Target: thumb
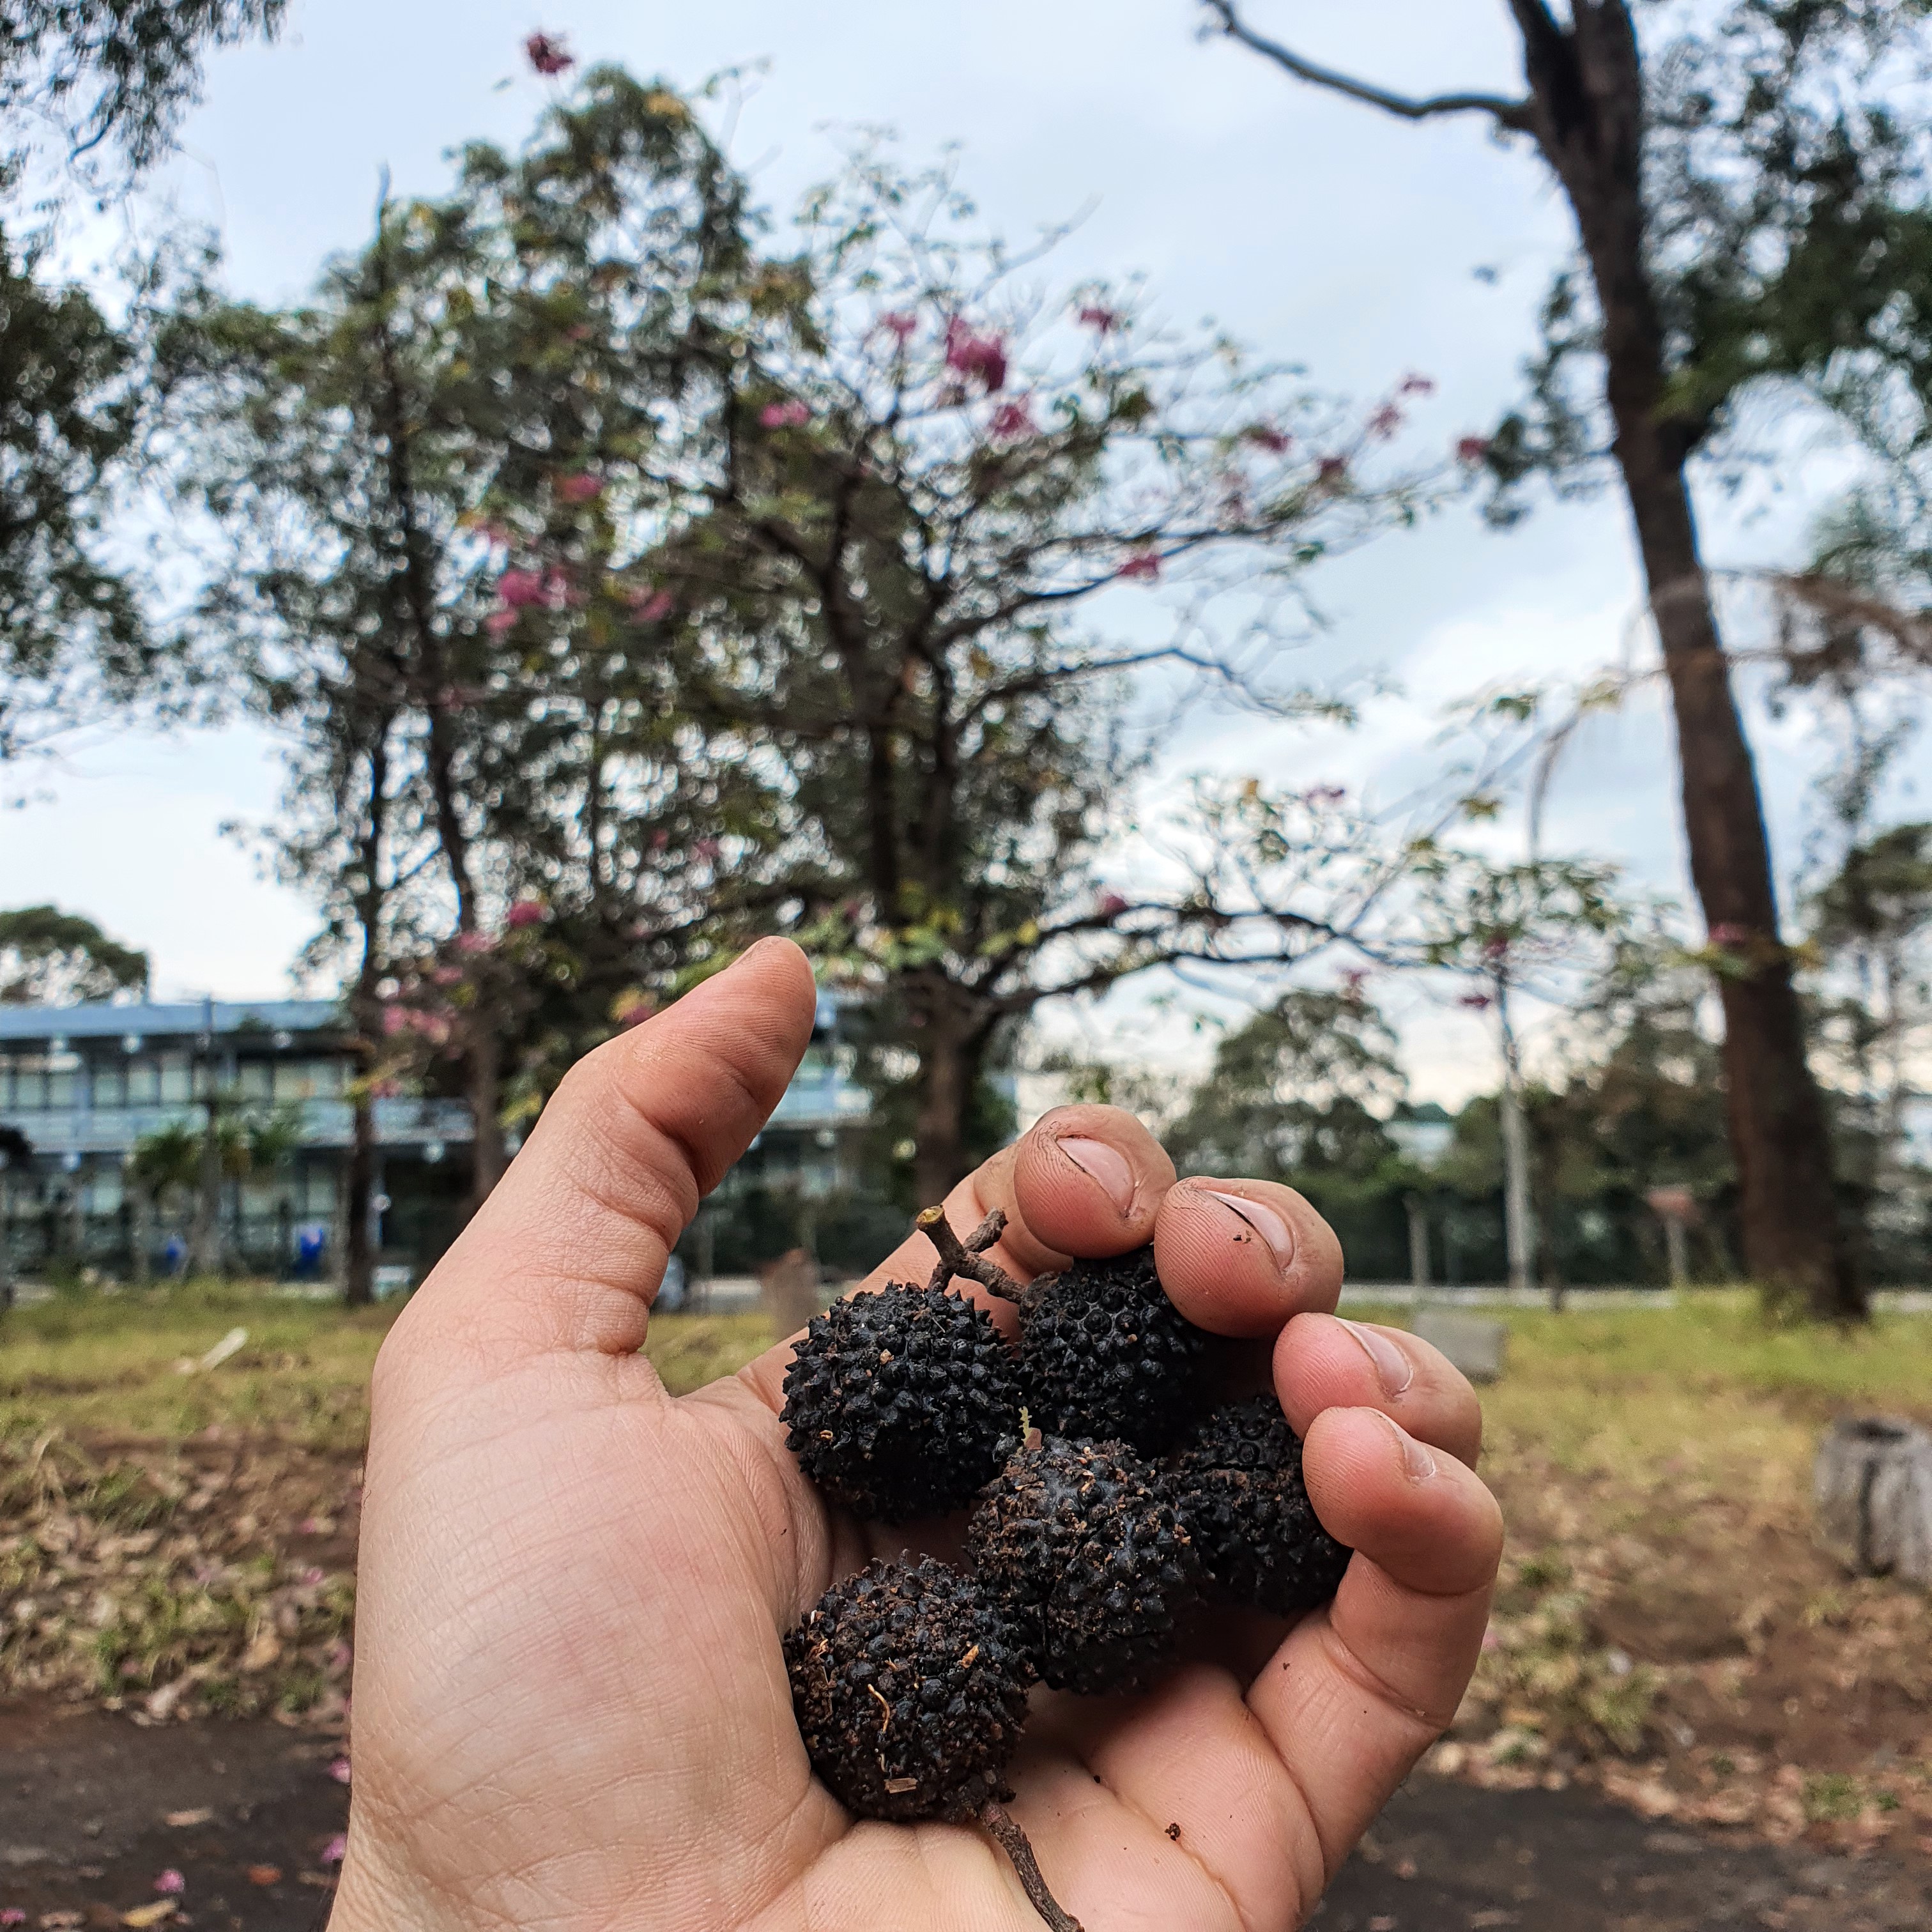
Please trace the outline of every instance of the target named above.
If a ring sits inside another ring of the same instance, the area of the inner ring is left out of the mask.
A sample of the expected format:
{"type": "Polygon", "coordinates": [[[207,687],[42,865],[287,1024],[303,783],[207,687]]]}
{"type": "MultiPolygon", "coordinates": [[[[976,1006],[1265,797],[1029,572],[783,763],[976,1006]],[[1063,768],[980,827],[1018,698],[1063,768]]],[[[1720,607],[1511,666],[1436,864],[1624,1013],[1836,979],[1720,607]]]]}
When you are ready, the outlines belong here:
{"type": "Polygon", "coordinates": [[[816,1006],[812,971],[802,952],[787,940],[766,939],[651,1021],[590,1053],[566,1076],[504,1178],[412,1302],[409,1325],[419,1338],[430,1331],[496,1355],[569,1348],[629,1355],[639,1349],[670,1251],[707,1193],[747,1148],[783,1095],[810,1039],[816,1006]]]}

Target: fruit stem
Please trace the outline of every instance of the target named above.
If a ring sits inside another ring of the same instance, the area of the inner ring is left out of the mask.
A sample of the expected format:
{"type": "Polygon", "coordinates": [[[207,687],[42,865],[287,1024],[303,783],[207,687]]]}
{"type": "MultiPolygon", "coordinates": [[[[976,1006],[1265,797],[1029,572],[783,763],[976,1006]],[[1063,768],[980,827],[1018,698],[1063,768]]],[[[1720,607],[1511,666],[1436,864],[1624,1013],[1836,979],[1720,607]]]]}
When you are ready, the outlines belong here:
{"type": "Polygon", "coordinates": [[[1051,1932],[1084,1932],[1080,1923],[1061,1908],[1047,1886],[1026,1833],[998,1801],[989,1798],[978,1814],[979,1820],[1004,1850],[1013,1866],[1028,1897],[1051,1932]]]}
{"type": "Polygon", "coordinates": [[[940,1257],[931,1280],[931,1287],[943,1291],[956,1276],[965,1276],[1002,1299],[1017,1302],[1023,1292],[1019,1285],[985,1252],[998,1242],[1006,1226],[1006,1217],[1000,1209],[992,1210],[978,1228],[963,1241],[950,1226],[943,1205],[926,1208],[916,1218],[915,1228],[927,1234],[940,1257]]]}

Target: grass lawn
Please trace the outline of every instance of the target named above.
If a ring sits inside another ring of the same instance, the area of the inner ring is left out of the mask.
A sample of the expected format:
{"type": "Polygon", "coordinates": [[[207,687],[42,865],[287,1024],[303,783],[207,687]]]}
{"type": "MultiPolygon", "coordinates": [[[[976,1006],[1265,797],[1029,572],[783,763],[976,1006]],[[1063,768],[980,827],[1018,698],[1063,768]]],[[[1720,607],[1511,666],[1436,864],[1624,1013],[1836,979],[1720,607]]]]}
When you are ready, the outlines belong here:
{"type": "MultiPolygon", "coordinates": [[[[1884,1316],[1862,1334],[1766,1327],[1746,1294],[1712,1292],[1667,1310],[1508,1310],[1508,1368],[1486,1395],[1488,1478],[1502,1498],[1511,1530],[1502,1591],[1475,1685],[1434,1768],[1490,1784],[1597,1783],[1654,1816],[1745,1826],[1774,1836],[1932,1850],[1932,1608],[1920,1592],[1840,1576],[1810,1540],[1810,1468],[1819,1433],[1835,1414],[1873,1408],[1932,1420],[1932,1316],[1884,1316]]],[[[345,1662],[367,1376],[393,1311],[362,1312],[213,1287],[58,1300],[0,1318],[0,1597],[25,1595],[44,1606],[37,1621],[0,1634],[0,1690],[162,1700],[190,1672],[189,1708],[332,1708],[345,1662]],[[236,1325],[248,1329],[247,1346],[212,1372],[178,1372],[236,1325]],[[278,1659],[262,1634],[269,1616],[290,1636],[278,1659]]],[[[666,1315],[653,1320],[648,1351],[674,1392],[730,1372],[770,1340],[761,1317],[666,1315]]]]}

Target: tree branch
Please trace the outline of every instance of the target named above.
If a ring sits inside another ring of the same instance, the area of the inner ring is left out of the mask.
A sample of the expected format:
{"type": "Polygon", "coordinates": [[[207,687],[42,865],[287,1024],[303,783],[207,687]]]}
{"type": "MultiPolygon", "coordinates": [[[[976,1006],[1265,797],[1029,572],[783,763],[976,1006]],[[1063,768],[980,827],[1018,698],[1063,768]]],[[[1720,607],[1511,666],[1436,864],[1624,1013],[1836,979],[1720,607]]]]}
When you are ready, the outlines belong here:
{"type": "Polygon", "coordinates": [[[1220,20],[1220,32],[1304,81],[1402,118],[1418,121],[1439,116],[1472,112],[1490,114],[1501,125],[1520,132],[1530,129],[1531,102],[1478,93],[1448,94],[1417,100],[1402,96],[1310,61],[1246,25],[1232,0],[1204,0],[1210,13],[1220,20]]]}

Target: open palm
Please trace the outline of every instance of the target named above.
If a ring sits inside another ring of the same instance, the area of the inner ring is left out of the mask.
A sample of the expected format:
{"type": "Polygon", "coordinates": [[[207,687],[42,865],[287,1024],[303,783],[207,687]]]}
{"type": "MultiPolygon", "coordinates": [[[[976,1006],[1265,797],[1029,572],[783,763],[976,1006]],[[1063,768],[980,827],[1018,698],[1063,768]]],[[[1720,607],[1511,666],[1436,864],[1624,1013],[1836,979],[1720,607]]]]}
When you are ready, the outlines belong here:
{"type": "MultiPolygon", "coordinates": [[[[591,1056],[567,1081],[500,1188],[400,1318],[377,1363],[361,1566],[351,1833],[332,1932],[769,1928],[770,1932],[1036,1932],[1040,1922],[1004,1857],[974,1828],[855,1822],[812,1777],[792,1716],[779,1638],[836,1577],[914,1540],[830,1514],[796,1470],[777,1420],[786,1348],[693,1396],[672,1400],[639,1351],[670,1245],[776,1103],[810,1034],[814,989],[802,955],[769,941],[658,1019],[591,1056]]],[[[1063,1108],[961,1186],[948,1208],[962,1228],[999,1205],[1011,1221],[998,1258],[1023,1280],[1068,1253],[1118,1253],[1152,1238],[1176,1304],[1203,1327],[1274,1342],[1274,1372],[1323,1521],[1357,1552],[1334,1606],[1289,1628],[1233,1616],[1143,1696],[1097,1700],[1037,1692],[1012,1804],[1059,1899],[1092,1932],[1283,1932],[1300,1924],[1341,1858],[1417,1756],[1450,1718],[1478,1653],[1501,1540],[1495,1505],[1472,1472],[1480,1427],[1473,1394],[1442,1359],[1412,1339],[1335,1321],[1340,1250],[1300,1197],[1263,1182],[1183,1182],[1138,1123],[1110,1108],[1063,1108]]],[[[924,1276],[933,1253],[918,1236],[874,1277],[924,1276]]]]}

